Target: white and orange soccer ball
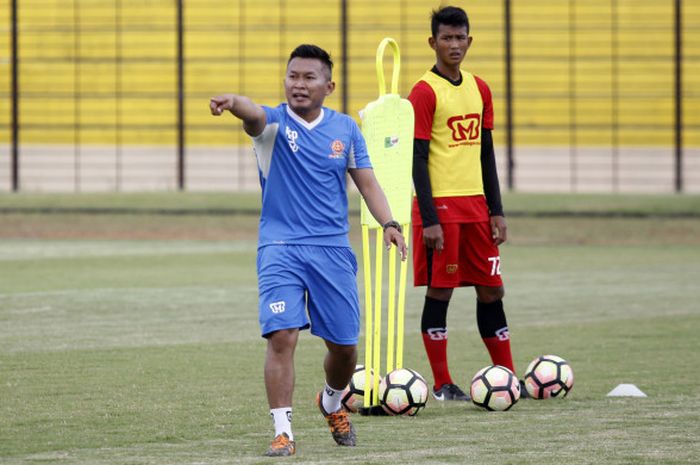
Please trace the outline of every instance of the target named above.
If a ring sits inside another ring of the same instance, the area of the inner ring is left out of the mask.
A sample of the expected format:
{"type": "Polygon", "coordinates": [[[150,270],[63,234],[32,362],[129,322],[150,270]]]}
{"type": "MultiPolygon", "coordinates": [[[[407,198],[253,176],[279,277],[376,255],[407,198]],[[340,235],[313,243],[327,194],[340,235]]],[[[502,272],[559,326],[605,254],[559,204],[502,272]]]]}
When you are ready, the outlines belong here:
{"type": "Polygon", "coordinates": [[[491,411],[505,411],[511,408],[520,399],[520,384],[518,379],[510,369],[499,365],[491,365],[483,368],[476,373],[472,379],[470,389],[470,395],[474,404],[484,409],[491,411]]]}
{"type": "Polygon", "coordinates": [[[574,379],[573,371],[569,363],[564,359],[555,355],[543,355],[533,360],[527,368],[524,380],[525,388],[533,399],[544,399],[556,397],[565,397],[573,387],[574,379]]]}
{"type": "Polygon", "coordinates": [[[420,374],[413,370],[406,368],[400,368],[389,373],[381,379],[378,392],[380,404],[386,413],[390,415],[402,415],[415,416],[421,409],[425,407],[428,396],[428,386],[425,380],[420,374]]]}
{"type": "MultiPolygon", "coordinates": [[[[356,365],[355,370],[350,382],[343,392],[341,401],[343,406],[351,413],[357,413],[364,405],[365,391],[365,381],[366,373],[364,365],[356,365]]],[[[370,370],[370,383],[372,382],[373,370],[370,370]]],[[[368,395],[371,397],[371,388],[368,395]]]]}

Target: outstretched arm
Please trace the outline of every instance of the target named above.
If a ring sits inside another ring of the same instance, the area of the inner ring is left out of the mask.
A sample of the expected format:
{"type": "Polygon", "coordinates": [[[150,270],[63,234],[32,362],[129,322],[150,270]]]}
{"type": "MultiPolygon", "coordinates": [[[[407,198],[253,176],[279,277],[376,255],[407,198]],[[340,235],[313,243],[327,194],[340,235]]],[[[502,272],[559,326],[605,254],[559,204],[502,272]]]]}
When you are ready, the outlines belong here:
{"type": "MultiPolygon", "coordinates": [[[[374,172],[371,168],[352,168],[349,172],[354,182],[364,199],[371,213],[380,225],[384,225],[392,220],[392,214],[387,199],[376,178],[374,172]]],[[[397,228],[391,226],[384,229],[384,243],[388,248],[392,242],[398,247],[402,260],[405,260],[407,256],[407,250],[404,238],[402,234],[397,228]]]]}
{"type": "Polygon", "coordinates": [[[247,97],[233,94],[224,94],[210,99],[210,110],[212,115],[219,116],[226,110],[230,111],[233,115],[242,120],[244,128],[247,134],[254,137],[260,135],[265,127],[266,123],[266,116],[262,107],[256,104],[247,97]]]}

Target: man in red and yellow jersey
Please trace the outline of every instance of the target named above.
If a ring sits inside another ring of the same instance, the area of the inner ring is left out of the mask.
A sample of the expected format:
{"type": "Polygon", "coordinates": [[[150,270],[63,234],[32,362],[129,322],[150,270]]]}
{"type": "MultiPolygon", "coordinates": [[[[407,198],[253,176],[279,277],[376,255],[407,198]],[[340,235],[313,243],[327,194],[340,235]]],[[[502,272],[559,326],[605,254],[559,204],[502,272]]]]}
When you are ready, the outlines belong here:
{"type": "Polygon", "coordinates": [[[467,14],[461,8],[449,6],[433,11],[431,22],[432,32],[429,43],[436,55],[436,65],[419,79],[408,97],[414,107],[415,123],[413,178],[416,193],[412,217],[414,236],[414,286],[427,286],[421,324],[423,339],[434,377],[433,396],[439,400],[469,400],[468,396],[451,379],[447,361],[447,328],[446,319],[449,302],[456,287],[474,286],[477,298],[477,322],[480,333],[494,363],[514,370],[510,346],[510,339],[502,301],[504,289],[500,274],[500,258],[498,246],[506,240],[506,224],[503,212],[491,132],[493,128],[493,108],[490,90],[485,81],[459,68],[472,42],[467,14]]]}

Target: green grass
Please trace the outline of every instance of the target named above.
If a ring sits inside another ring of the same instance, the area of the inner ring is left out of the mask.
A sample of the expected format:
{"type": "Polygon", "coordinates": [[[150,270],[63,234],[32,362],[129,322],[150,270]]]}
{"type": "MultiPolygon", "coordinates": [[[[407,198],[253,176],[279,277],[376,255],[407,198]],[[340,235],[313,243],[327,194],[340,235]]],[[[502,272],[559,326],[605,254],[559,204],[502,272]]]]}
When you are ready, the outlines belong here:
{"type": "Polygon", "coordinates": [[[59,193],[44,194],[32,193],[0,194],[0,209],[31,209],[54,210],[80,209],[89,210],[127,210],[138,211],[159,210],[163,211],[240,209],[245,210],[260,208],[260,193],[237,194],[221,193],[217,194],[207,193],[101,193],[86,195],[67,193],[63,194],[59,193]]]}
{"type": "MultiPolygon", "coordinates": [[[[0,212],[28,210],[54,211],[79,210],[130,212],[147,212],[152,211],[169,212],[188,211],[192,213],[254,211],[260,208],[260,193],[239,194],[221,193],[186,193],[103,193],[86,195],[76,194],[42,194],[34,193],[0,194],[0,212]]],[[[507,213],[544,215],[565,213],[619,215],[700,216],[700,195],[604,194],[583,194],[573,195],[551,194],[506,194],[503,198],[507,213]]],[[[356,195],[351,195],[351,211],[359,211],[359,203],[356,195]]]]}
{"type": "MultiPolygon", "coordinates": [[[[272,435],[261,374],[265,347],[256,323],[255,216],[139,214],[22,213],[22,205],[42,209],[48,204],[27,196],[18,210],[0,216],[0,464],[253,464],[274,462],[260,457],[272,435]]],[[[441,405],[433,401],[415,418],[354,418],[359,437],[359,447],[349,449],[336,447],[312,401],[323,380],[323,342],[304,332],[297,351],[294,426],[299,453],[287,462],[310,464],[451,464],[474,463],[505,464],[692,464],[700,455],[700,376],[698,372],[700,313],[696,290],[700,275],[700,221],[680,218],[514,217],[509,220],[510,244],[502,248],[506,303],[516,364],[520,372],[534,356],[553,352],[570,360],[577,380],[570,397],[549,401],[522,401],[507,413],[486,413],[468,404],[441,405]],[[634,383],[650,396],[644,399],[605,397],[618,383],[634,383]]],[[[450,311],[450,363],[454,377],[462,385],[489,360],[475,326],[473,290],[457,290],[450,311]]],[[[405,365],[429,376],[419,332],[422,289],[408,288],[405,365]]],[[[135,207],[172,208],[183,203],[180,195],[145,196],[135,207]]],[[[526,199],[529,211],[560,210],[567,197],[547,197],[526,199]]],[[[647,197],[651,206],[644,211],[674,209],[678,198],[647,197]]],[[[585,199],[570,197],[571,209],[589,210],[585,199]]],[[[196,208],[207,209],[207,196],[201,195],[196,208]]],[[[87,195],[83,205],[105,205],[87,195]]]]}
{"type": "Polygon", "coordinates": [[[677,195],[671,194],[661,195],[639,194],[581,194],[573,195],[551,194],[519,194],[504,194],[504,203],[507,211],[529,214],[550,214],[563,213],[596,214],[608,216],[641,216],[648,215],[671,216],[700,216],[700,195],[677,195]]]}

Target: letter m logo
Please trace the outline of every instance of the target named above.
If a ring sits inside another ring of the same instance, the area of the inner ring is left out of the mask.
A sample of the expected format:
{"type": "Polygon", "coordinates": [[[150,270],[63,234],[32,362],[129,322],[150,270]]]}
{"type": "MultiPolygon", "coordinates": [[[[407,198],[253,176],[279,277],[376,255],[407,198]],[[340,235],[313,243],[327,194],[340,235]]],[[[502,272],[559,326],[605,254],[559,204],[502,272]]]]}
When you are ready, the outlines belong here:
{"type": "Polygon", "coordinates": [[[465,115],[459,115],[450,117],[447,121],[448,126],[452,132],[452,137],[454,141],[476,140],[480,135],[480,116],[477,112],[465,115]]]}

